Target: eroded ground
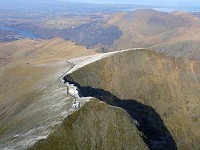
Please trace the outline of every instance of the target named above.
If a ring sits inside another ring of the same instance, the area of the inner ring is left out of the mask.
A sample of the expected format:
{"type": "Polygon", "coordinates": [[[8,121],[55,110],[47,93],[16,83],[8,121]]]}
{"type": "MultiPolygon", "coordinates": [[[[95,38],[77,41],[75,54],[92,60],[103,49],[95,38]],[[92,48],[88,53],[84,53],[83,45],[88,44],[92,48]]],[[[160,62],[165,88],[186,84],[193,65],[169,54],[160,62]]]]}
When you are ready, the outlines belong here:
{"type": "Polygon", "coordinates": [[[7,43],[0,45],[1,49],[0,50],[1,56],[8,62],[6,63],[2,61],[1,65],[0,76],[0,142],[0,147],[4,149],[22,149],[32,144],[39,139],[45,138],[57,124],[61,123],[64,118],[74,111],[72,105],[74,98],[67,94],[64,87],[59,79],[68,71],[73,67],[65,60],[71,58],[78,56],[83,56],[93,54],[96,52],[83,47],[74,45],[75,44],[60,39],[56,39],[49,41],[36,41],[28,39],[11,43],[7,43]]]}

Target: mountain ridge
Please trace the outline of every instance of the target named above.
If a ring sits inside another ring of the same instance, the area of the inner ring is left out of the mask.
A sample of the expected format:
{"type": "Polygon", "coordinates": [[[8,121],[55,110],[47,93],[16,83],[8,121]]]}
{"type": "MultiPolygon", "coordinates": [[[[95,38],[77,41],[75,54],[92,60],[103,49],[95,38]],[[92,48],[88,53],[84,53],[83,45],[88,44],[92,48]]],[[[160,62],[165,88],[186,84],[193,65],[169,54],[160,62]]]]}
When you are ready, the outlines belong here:
{"type": "MultiPolygon", "coordinates": [[[[167,128],[176,142],[178,149],[186,149],[191,148],[198,149],[199,137],[198,135],[199,131],[198,124],[199,126],[199,118],[198,120],[199,113],[198,109],[199,103],[198,99],[200,79],[199,74],[200,71],[198,66],[200,65],[198,61],[192,61],[187,59],[177,58],[158,53],[154,51],[146,50],[139,50],[131,51],[120,52],[85,66],[79,69],[65,77],[65,81],[70,81],[78,83],[82,87],[91,87],[108,91],[114,95],[125,101],[128,99],[134,99],[143,104],[153,107],[163,120],[167,128]],[[187,135],[184,133],[187,132],[187,135]],[[126,76],[126,78],[122,77],[126,76]]],[[[84,92],[90,93],[90,88],[84,92]]]]}

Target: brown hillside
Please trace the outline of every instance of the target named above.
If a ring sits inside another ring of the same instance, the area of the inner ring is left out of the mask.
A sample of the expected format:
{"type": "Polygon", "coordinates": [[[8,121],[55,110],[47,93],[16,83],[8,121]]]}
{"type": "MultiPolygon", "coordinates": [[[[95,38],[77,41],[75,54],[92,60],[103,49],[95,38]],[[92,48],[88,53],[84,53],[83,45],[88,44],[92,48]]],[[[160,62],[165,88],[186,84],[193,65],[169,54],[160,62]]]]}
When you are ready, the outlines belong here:
{"type": "Polygon", "coordinates": [[[200,43],[199,38],[200,40],[200,19],[195,17],[191,14],[182,12],[169,13],[161,12],[154,10],[145,10],[138,10],[130,12],[123,14],[117,14],[107,22],[110,24],[118,26],[123,33],[120,39],[115,41],[115,43],[107,49],[114,50],[119,50],[123,49],[139,47],[148,48],[164,52],[167,54],[175,56],[183,56],[191,58],[196,57],[199,59],[200,55],[196,53],[199,52],[200,43]]]}
{"type": "Polygon", "coordinates": [[[64,87],[59,82],[59,78],[72,67],[66,63],[66,59],[82,56],[94,54],[95,51],[87,49],[81,46],[74,45],[74,43],[60,39],[55,39],[48,41],[38,41],[27,39],[9,43],[0,44],[0,54],[2,58],[8,62],[6,63],[1,63],[0,74],[0,148],[11,146],[14,146],[14,149],[23,149],[23,146],[30,143],[35,138],[39,137],[47,131],[44,130],[49,130],[48,126],[52,126],[57,121],[62,118],[62,115],[58,117],[61,112],[71,108],[71,103],[74,101],[64,93],[64,87]],[[66,103],[65,100],[69,100],[66,103]]]}
{"type": "MultiPolygon", "coordinates": [[[[199,149],[200,139],[200,119],[199,103],[200,91],[199,85],[200,83],[200,72],[199,68],[200,66],[199,62],[192,61],[171,57],[167,57],[154,51],[144,50],[131,50],[115,54],[109,57],[88,65],[80,69],[65,77],[66,81],[70,81],[81,84],[79,87],[86,96],[93,96],[112,105],[116,105],[125,109],[144,127],[140,130],[147,136],[147,141],[152,149],[155,143],[164,142],[160,139],[165,139],[164,143],[170,139],[166,137],[170,137],[165,127],[168,129],[176,143],[178,149],[199,149]],[[160,115],[161,119],[155,115],[153,110],[149,110],[147,106],[150,106],[160,115]],[[143,111],[142,104],[147,105],[143,111]],[[167,135],[157,135],[156,133],[163,134],[167,135]],[[140,120],[142,118],[145,120],[140,120]]],[[[169,149],[165,144],[164,149],[169,149]]]]}
{"type": "Polygon", "coordinates": [[[87,104],[64,120],[61,126],[56,129],[48,138],[47,140],[42,140],[38,142],[34,146],[29,149],[32,150],[57,150],[66,149],[73,150],[77,149],[86,150],[90,149],[105,150],[117,150],[124,149],[145,150],[149,148],[144,144],[139,132],[136,127],[136,126],[125,111],[119,108],[115,108],[107,105],[107,104],[100,102],[96,100],[93,100],[87,104]]]}

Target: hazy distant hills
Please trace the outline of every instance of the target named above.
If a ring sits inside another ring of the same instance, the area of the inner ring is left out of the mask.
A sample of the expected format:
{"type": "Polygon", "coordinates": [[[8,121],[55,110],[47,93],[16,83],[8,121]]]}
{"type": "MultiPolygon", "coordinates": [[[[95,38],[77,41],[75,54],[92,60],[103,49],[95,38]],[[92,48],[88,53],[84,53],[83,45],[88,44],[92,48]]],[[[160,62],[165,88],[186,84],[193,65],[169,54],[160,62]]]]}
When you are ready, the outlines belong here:
{"type": "Polygon", "coordinates": [[[199,59],[200,56],[196,56],[196,51],[199,51],[200,19],[196,17],[189,13],[183,12],[177,12],[169,13],[148,9],[143,9],[141,10],[137,10],[130,12],[122,12],[111,14],[104,15],[97,21],[93,21],[76,27],[63,30],[58,35],[65,39],[70,40],[89,47],[94,47],[101,46],[105,48],[109,51],[113,51],[136,47],[141,47],[153,49],[164,52],[170,55],[177,56],[185,56],[192,59],[199,59]],[[187,50],[190,49],[190,51],[187,50]]]}
{"type": "MultiPolygon", "coordinates": [[[[169,55],[172,55],[177,57],[182,56],[195,60],[199,59],[200,57],[198,53],[200,50],[199,38],[200,40],[200,18],[198,18],[198,13],[174,12],[170,13],[158,11],[150,9],[140,9],[135,11],[111,13],[112,12],[93,14],[73,14],[63,15],[63,13],[52,9],[52,13],[56,12],[55,16],[48,15],[48,13],[41,11],[41,15],[33,12],[31,12],[33,18],[29,18],[25,15],[28,19],[16,18],[14,14],[10,15],[14,17],[10,20],[2,19],[2,22],[6,22],[11,28],[15,28],[21,30],[29,31],[34,34],[38,35],[42,38],[47,39],[51,39],[56,37],[60,37],[66,40],[69,40],[89,48],[99,47],[103,47],[103,52],[120,50],[129,48],[140,47],[147,48],[163,52],[169,55]],[[47,16],[45,19],[40,16],[47,16]]],[[[3,36],[4,40],[10,40],[10,38],[3,36]]]]}
{"type": "Polygon", "coordinates": [[[14,41],[17,40],[22,39],[22,36],[19,34],[13,31],[4,30],[0,29],[0,42],[14,41]]]}
{"type": "Polygon", "coordinates": [[[200,56],[196,54],[199,50],[200,44],[200,19],[195,17],[189,13],[179,12],[169,13],[161,12],[153,10],[138,10],[126,13],[122,13],[116,14],[113,18],[108,21],[108,23],[117,26],[124,33],[119,39],[115,41],[113,45],[109,47],[112,50],[116,50],[125,49],[133,47],[148,47],[152,49],[164,52],[171,55],[178,56],[185,56],[192,59],[199,59],[200,56]]]}

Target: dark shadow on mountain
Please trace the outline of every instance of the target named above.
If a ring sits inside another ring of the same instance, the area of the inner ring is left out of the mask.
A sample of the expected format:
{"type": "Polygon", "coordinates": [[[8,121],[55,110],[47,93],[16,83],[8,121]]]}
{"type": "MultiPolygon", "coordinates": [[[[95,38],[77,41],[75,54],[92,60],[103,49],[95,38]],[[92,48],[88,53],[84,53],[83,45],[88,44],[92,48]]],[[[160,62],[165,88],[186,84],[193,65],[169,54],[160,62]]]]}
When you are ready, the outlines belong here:
{"type": "Polygon", "coordinates": [[[59,36],[65,39],[66,40],[70,40],[85,46],[88,48],[91,48],[98,45],[105,45],[109,46],[113,44],[115,40],[118,40],[121,36],[123,33],[119,29],[117,26],[111,25],[107,27],[105,27],[105,23],[107,22],[100,20],[96,20],[98,21],[93,21],[89,23],[84,24],[77,27],[71,28],[66,29],[62,30],[59,36]]]}
{"type": "Polygon", "coordinates": [[[120,107],[126,110],[130,115],[132,119],[136,120],[140,124],[138,125],[137,126],[138,130],[143,133],[143,138],[144,142],[148,145],[149,149],[154,150],[177,150],[177,147],[175,141],[170,133],[166,127],[162,119],[158,113],[150,106],[141,103],[136,100],[122,100],[108,91],[102,90],[104,89],[99,89],[88,86],[82,86],[78,83],[74,82],[69,76],[65,76],[67,77],[64,77],[65,82],[67,82],[71,84],[73,84],[77,87],[79,91],[79,95],[82,97],[90,97],[88,96],[94,97],[110,105],[120,107]]]}

